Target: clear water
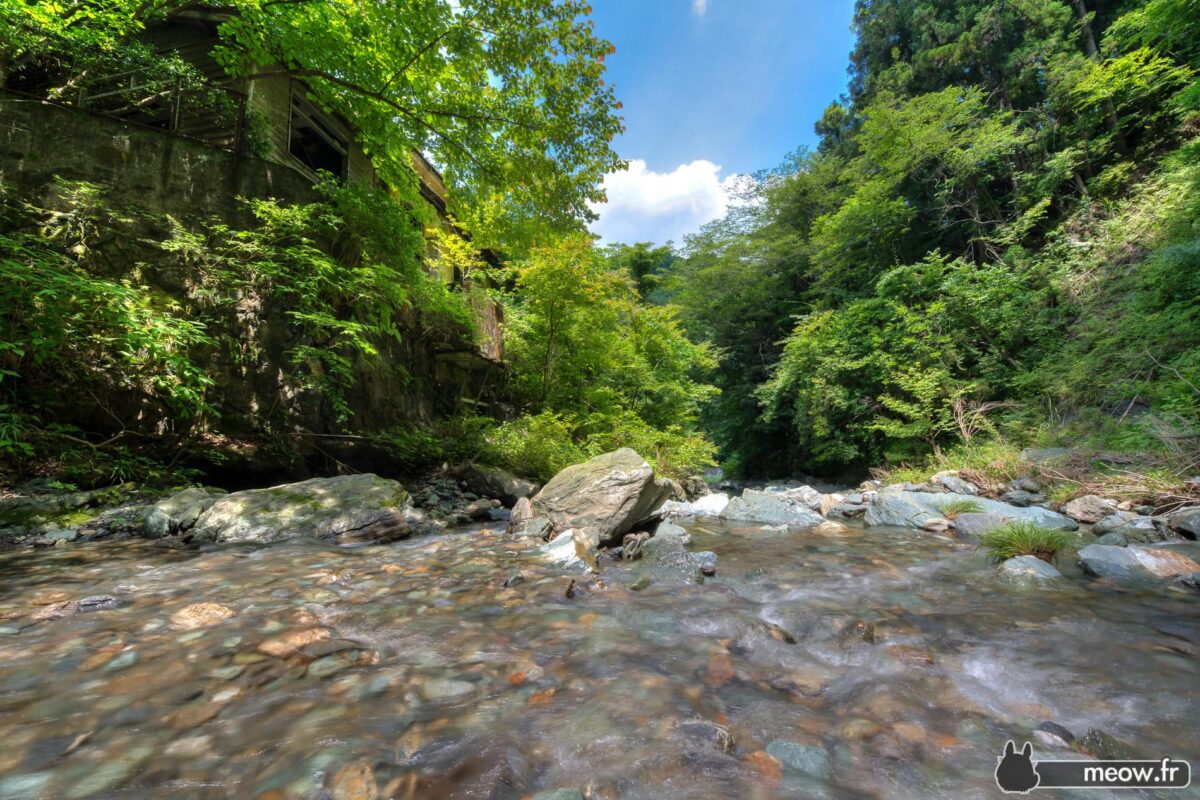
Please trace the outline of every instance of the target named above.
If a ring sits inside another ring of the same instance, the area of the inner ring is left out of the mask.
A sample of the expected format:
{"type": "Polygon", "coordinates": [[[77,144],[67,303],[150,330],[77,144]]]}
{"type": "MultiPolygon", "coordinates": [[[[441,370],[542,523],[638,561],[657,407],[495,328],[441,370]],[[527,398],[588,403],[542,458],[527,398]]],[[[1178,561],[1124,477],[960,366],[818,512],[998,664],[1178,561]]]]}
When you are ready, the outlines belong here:
{"type": "MultiPolygon", "coordinates": [[[[1131,591],[1080,580],[1055,588],[1020,589],[999,584],[971,546],[908,531],[833,529],[802,533],[697,527],[692,549],[719,553],[718,575],[700,584],[685,575],[606,562],[601,585],[541,559],[531,549],[497,531],[479,530],[381,547],[350,549],[303,543],[186,553],[138,542],[0,553],[0,798],[520,798],[560,787],[579,788],[589,798],[998,798],[992,774],[1004,743],[1051,719],[1079,735],[1099,727],[1153,757],[1167,754],[1200,764],[1200,624],[1196,596],[1167,588],[1131,591]],[[779,740],[816,748],[821,774],[803,776],[762,752],[779,740]],[[262,640],[318,626],[331,638],[284,658],[258,652],[262,640]],[[198,601],[220,603],[237,613],[211,626],[188,631],[171,624],[172,614],[198,601]],[[39,621],[54,604],[95,595],[115,595],[124,606],[39,621]],[[655,580],[640,592],[625,587],[648,569],[655,580]],[[507,588],[502,582],[517,571],[525,580],[507,588]],[[563,591],[572,575],[579,581],[572,598],[563,591]],[[732,747],[707,723],[727,728],[732,747]]],[[[1059,797],[1110,796],[1075,791],[1059,797]]]]}

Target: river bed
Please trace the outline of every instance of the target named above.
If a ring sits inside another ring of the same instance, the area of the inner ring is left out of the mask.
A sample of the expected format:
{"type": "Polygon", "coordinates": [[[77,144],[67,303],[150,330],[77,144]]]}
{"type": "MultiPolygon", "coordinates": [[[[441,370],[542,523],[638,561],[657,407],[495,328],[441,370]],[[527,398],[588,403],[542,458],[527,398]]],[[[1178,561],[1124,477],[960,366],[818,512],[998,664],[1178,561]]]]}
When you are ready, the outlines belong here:
{"type": "MultiPolygon", "coordinates": [[[[1030,589],[1001,584],[972,546],[914,531],[826,526],[805,532],[695,525],[691,549],[718,553],[717,575],[706,579],[605,560],[600,583],[547,560],[527,544],[488,527],[385,546],[349,548],[298,542],[255,548],[224,547],[195,552],[133,540],[0,555],[0,799],[22,798],[521,798],[556,789],[579,789],[587,798],[997,798],[993,772],[1005,740],[1026,741],[1040,724],[1051,720],[1078,735],[1100,728],[1152,758],[1168,755],[1200,763],[1200,623],[1195,596],[1165,587],[1129,589],[1083,579],[1030,589]],[[232,614],[197,627],[179,612],[194,603],[216,603],[232,614]],[[644,573],[653,579],[641,592],[626,588],[644,573]]],[[[1151,792],[1059,792],[1060,797],[1150,797],[1151,792]]],[[[1037,757],[1070,757],[1035,745],[1037,757]]]]}

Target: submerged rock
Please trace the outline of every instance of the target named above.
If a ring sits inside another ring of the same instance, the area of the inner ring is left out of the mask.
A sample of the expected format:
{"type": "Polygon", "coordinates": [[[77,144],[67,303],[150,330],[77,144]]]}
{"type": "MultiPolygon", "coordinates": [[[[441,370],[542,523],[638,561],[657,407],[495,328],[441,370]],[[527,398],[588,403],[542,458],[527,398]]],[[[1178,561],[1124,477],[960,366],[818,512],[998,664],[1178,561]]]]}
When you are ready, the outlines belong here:
{"type": "Polygon", "coordinates": [[[995,515],[1006,520],[1023,520],[1033,522],[1043,527],[1058,530],[1078,530],[1078,523],[1063,515],[1040,507],[1021,508],[985,498],[951,493],[937,494],[907,491],[888,488],[880,492],[869,504],[865,516],[867,526],[888,526],[920,529],[929,518],[942,516],[942,508],[955,501],[970,501],[977,505],[982,513],[995,515]]]}
{"type": "Polygon", "coordinates": [[[668,483],[655,477],[651,466],[631,448],[624,448],[566,468],[557,474],[531,501],[534,514],[547,516],[557,531],[583,527],[594,528],[598,533],[601,544],[608,544],[638,526],[654,519],[672,491],[668,483]]]}
{"type": "Polygon", "coordinates": [[[413,533],[413,521],[423,520],[419,512],[403,507],[408,495],[399,483],[369,473],[316,479],[269,488],[237,492],[219,498],[198,519],[193,534],[197,539],[209,541],[266,543],[296,537],[312,537],[325,539],[346,538],[387,541],[405,538],[413,533]]]}
{"type": "Polygon", "coordinates": [[[783,524],[793,526],[814,526],[823,523],[823,518],[804,504],[781,493],[773,493],[746,489],[742,496],[731,499],[721,514],[722,519],[767,524],[783,524]]]}

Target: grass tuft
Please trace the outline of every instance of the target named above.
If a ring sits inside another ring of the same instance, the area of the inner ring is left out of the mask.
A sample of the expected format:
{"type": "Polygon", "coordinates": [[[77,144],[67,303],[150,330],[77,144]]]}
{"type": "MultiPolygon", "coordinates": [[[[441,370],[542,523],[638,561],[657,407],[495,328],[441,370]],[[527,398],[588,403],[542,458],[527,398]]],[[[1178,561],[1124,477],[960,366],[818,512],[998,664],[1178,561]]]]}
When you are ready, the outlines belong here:
{"type": "Polygon", "coordinates": [[[1010,521],[1001,527],[980,536],[980,546],[994,563],[1000,563],[1016,556],[1032,555],[1050,564],[1059,552],[1070,547],[1074,541],[1074,537],[1068,532],[1043,528],[1035,523],[1027,521],[1010,521]]]}
{"type": "Polygon", "coordinates": [[[950,520],[955,520],[960,514],[975,513],[979,513],[983,510],[982,506],[978,501],[969,499],[956,499],[943,504],[939,508],[943,517],[950,520]]]}

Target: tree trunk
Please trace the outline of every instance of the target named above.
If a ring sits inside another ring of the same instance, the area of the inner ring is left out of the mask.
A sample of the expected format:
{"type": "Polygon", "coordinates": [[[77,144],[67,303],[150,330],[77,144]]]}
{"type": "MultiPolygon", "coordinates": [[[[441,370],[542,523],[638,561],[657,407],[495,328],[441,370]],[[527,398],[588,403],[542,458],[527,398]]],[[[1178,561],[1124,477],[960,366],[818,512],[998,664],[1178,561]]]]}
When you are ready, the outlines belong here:
{"type": "Polygon", "coordinates": [[[1084,4],[1083,0],[1072,0],[1072,4],[1075,10],[1077,18],[1084,36],[1085,49],[1089,58],[1098,59],[1098,49],[1086,8],[1084,4]]]}

